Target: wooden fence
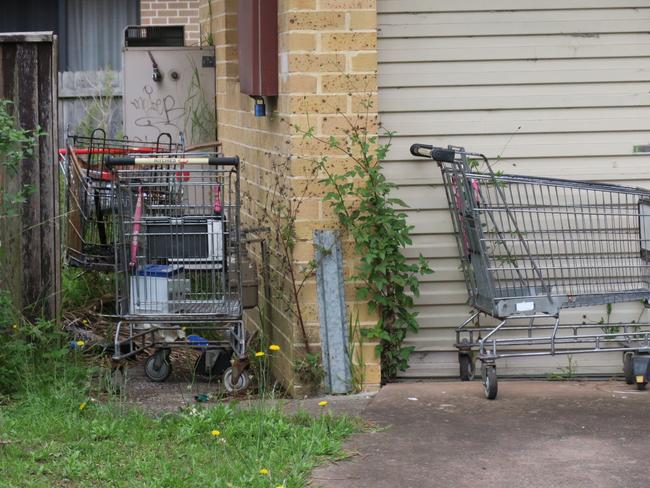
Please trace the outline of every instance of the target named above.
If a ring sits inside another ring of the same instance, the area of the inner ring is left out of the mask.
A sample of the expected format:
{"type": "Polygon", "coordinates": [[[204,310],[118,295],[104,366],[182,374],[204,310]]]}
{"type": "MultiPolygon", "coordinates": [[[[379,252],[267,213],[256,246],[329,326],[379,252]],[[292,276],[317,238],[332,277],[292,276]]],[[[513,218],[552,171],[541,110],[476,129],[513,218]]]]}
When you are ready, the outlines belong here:
{"type": "Polygon", "coordinates": [[[17,172],[5,171],[0,175],[0,195],[7,195],[27,185],[30,189],[26,202],[21,206],[17,215],[12,217],[0,216],[0,287],[10,291],[15,305],[30,318],[43,317],[49,319],[58,317],[60,309],[61,262],[60,224],[57,220],[59,205],[59,185],[57,155],[57,77],[56,37],[50,32],[0,34],[0,98],[13,101],[13,114],[22,129],[35,130],[39,128],[44,134],[39,140],[33,156],[22,161],[17,172]]]}
{"type": "Polygon", "coordinates": [[[88,136],[93,128],[101,127],[106,130],[108,137],[120,139],[123,134],[122,79],[122,73],[113,71],[61,72],[58,75],[59,99],[58,107],[59,115],[59,147],[65,147],[65,136],[67,131],[71,135],[88,136]]]}

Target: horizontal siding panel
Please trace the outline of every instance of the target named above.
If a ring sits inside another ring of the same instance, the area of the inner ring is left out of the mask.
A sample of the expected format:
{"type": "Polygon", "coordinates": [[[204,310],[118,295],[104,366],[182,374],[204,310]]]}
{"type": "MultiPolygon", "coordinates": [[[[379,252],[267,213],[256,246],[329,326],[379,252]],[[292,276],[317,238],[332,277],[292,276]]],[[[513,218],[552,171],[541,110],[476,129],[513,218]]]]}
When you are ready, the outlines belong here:
{"type": "Polygon", "coordinates": [[[574,0],[570,1],[564,0],[545,0],[541,2],[537,0],[491,0],[487,5],[485,0],[467,0],[452,2],[445,0],[378,0],[377,4],[379,13],[401,13],[405,12],[420,13],[484,11],[489,4],[489,11],[532,10],[557,10],[568,9],[627,8],[648,7],[647,1],[643,0],[574,0]]]}
{"type": "Polygon", "coordinates": [[[411,235],[412,245],[406,247],[404,252],[407,257],[412,258],[421,254],[427,258],[431,258],[436,257],[440,258],[457,257],[458,254],[456,241],[452,235],[436,237],[435,241],[426,236],[411,235]]]}
{"type": "Polygon", "coordinates": [[[380,93],[379,102],[385,113],[395,112],[442,111],[467,110],[468,106],[478,110],[548,109],[553,108],[612,107],[639,106],[650,107],[650,94],[647,83],[605,84],[593,84],[584,85],[569,84],[500,86],[442,87],[436,89],[435,94],[427,87],[387,88],[380,93]]]}
{"type": "MultiPolygon", "coordinates": [[[[471,151],[480,152],[492,159],[502,155],[512,158],[531,157],[539,158],[568,157],[582,157],[589,156],[598,157],[604,154],[615,155],[627,155],[631,154],[635,145],[644,144],[650,136],[647,132],[588,133],[553,134],[550,138],[535,134],[521,134],[496,136],[486,135],[466,135],[461,137],[433,136],[426,138],[428,143],[435,146],[462,145],[471,151]]],[[[393,138],[391,149],[393,155],[408,155],[410,146],[414,140],[406,137],[402,138],[393,138]]]]}
{"type": "Polygon", "coordinates": [[[523,84],[592,83],[647,81],[650,77],[650,65],[637,58],[613,58],[611,59],[542,60],[488,61],[455,63],[449,62],[429,63],[425,62],[403,63],[381,63],[378,75],[380,86],[384,89],[398,87],[419,87],[513,85],[523,84]]]}
{"type": "Polygon", "coordinates": [[[396,132],[396,136],[426,136],[430,134],[449,135],[492,134],[496,135],[509,134],[573,132],[602,132],[650,130],[650,107],[616,107],[600,108],[560,109],[496,110],[472,110],[441,112],[436,111],[414,112],[405,117],[403,112],[382,113],[381,123],[385,129],[396,132]]]}
{"type": "MultiPolygon", "coordinates": [[[[650,188],[650,154],[629,155],[614,156],[538,158],[504,158],[495,163],[495,170],[500,170],[510,174],[519,174],[542,177],[547,176],[560,177],[568,179],[599,181],[603,182],[608,181],[631,186],[650,188]]],[[[384,163],[384,174],[392,181],[403,186],[422,186],[429,187],[443,184],[439,168],[433,161],[421,159],[407,159],[399,160],[397,152],[393,152],[388,155],[395,159],[390,159],[384,163]]],[[[412,138],[411,142],[429,143],[432,137],[412,138]]],[[[480,152],[481,147],[467,147],[480,152]]],[[[402,157],[406,158],[411,156],[401,153],[402,157]]]]}
{"type": "MultiPolygon", "coordinates": [[[[498,370],[499,377],[546,377],[552,373],[561,374],[568,366],[568,358],[565,354],[552,357],[548,356],[524,358],[508,358],[500,360],[498,370]]],[[[457,353],[449,351],[437,352],[433,355],[424,350],[419,350],[412,355],[410,362],[410,368],[399,375],[403,378],[458,377],[458,364],[457,353]]],[[[571,359],[577,375],[601,375],[622,374],[622,361],[620,353],[598,353],[590,354],[573,355],[571,359]]]]}
{"type": "Polygon", "coordinates": [[[607,33],[647,33],[650,17],[650,8],[636,8],[634,9],[601,9],[530,11],[495,11],[444,13],[415,13],[385,14],[380,17],[379,26],[379,37],[427,37],[431,38],[457,36],[555,35],[562,34],[587,35],[607,33]]]}
{"type": "Polygon", "coordinates": [[[394,38],[380,38],[378,46],[379,63],[390,62],[397,63],[420,62],[506,60],[535,59],[615,58],[623,55],[627,57],[646,57],[650,55],[650,36],[640,36],[636,34],[604,34],[592,37],[582,37],[565,35],[549,36],[528,36],[523,38],[516,36],[490,37],[444,38],[423,41],[415,46],[412,39],[400,37],[394,38]]]}

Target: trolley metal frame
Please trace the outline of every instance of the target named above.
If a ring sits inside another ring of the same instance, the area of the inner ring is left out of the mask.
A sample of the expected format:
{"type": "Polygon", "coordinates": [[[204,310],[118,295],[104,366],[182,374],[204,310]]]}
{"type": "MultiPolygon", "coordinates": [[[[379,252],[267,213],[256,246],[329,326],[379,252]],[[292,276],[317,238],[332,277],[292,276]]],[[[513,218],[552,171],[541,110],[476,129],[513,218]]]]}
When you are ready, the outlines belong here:
{"type": "Polygon", "coordinates": [[[650,297],[650,191],[626,186],[551,178],[500,174],[494,171],[488,159],[483,154],[467,152],[461,147],[442,148],[415,143],[411,148],[412,155],[434,159],[440,166],[470,304],[476,311],[456,329],[456,345],[458,349],[461,379],[473,379],[475,358],[480,361],[486,397],[493,400],[497,394],[496,360],[503,358],[619,351],[624,353],[623,365],[626,381],[644,390],[650,376],[650,324],[635,322],[611,324],[576,323],[566,324],[559,322],[562,309],[642,300],[646,306],[650,297]],[[481,315],[497,319],[496,325],[480,325],[481,315]]]}
{"type": "Polygon", "coordinates": [[[167,153],[107,158],[106,164],[111,169],[114,192],[113,200],[116,295],[118,310],[121,317],[115,333],[114,360],[122,360],[146,351],[155,351],[145,363],[145,373],[153,381],[164,381],[171,372],[170,351],[176,348],[194,348],[202,351],[201,361],[210,369],[217,359],[218,353],[234,354],[240,365],[234,369],[222,361],[225,387],[232,392],[247,388],[249,376],[242,366],[246,357],[246,334],[242,318],[243,310],[242,300],[240,206],[240,175],[239,158],[207,153],[167,153]]]}

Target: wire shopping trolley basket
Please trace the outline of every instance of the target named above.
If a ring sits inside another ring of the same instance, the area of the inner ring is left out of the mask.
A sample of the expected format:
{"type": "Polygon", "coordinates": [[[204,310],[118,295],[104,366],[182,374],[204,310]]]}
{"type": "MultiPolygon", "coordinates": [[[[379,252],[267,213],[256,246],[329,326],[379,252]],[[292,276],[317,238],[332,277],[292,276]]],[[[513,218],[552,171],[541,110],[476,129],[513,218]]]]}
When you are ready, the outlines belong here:
{"type": "Polygon", "coordinates": [[[440,148],[415,143],[411,148],[412,155],[435,159],[441,170],[470,304],[476,311],[455,330],[462,380],[472,379],[474,371],[474,351],[480,363],[486,398],[495,399],[497,394],[496,360],[501,358],[622,351],[626,381],[644,390],[650,376],[650,324],[636,322],[616,324],[560,323],[561,309],[643,300],[645,304],[650,296],[650,190],[616,185],[495,173],[486,157],[457,147],[440,148]],[[495,326],[479,326],[481,313],[496,318],[495,326]]]}
{"type": "Polygon", "coordinates": [[[182,146],[172,143],[171,135],[164,133],[160,134],[156,142],[144,142],[125,139],[107,139],[104,129],[95,129],[89,137],[73,135],[67,137],[65,148],[59,150],[60,164],[66,189],[64,205],[67,218],[66,234],[66,260],[71,266],[80,267],[87,270],[112,271],[114,266],[114,255],[112,229],[112,199],[114,194],[110,171],[105,165],[105,161],[108,156],[135,154],[155,154],[179,151],[182,146]]]}
{"type": "Polygon", "coordinates": [[[120,318],[115,335],[115,359],[120,360],[145,351],[153,352],[145,362],[145,372],[152,381],[164,381],[171,372],[170,352],[172,348],[187,347],[203,350],[196,366],[212,376],[224,374],[224,384],[229,391],[237,391],[247,388],[249,381],[248,373],[237,367],[233,369],[230,364],[231,356],[244,360],[246,353],[245,332],[242,317],[242,292],[240,258],[240,201],[239,158],[206,154],[160,154],[148,156],[111,157],[106,161],[114,176],[115,248],[117,301],[120,318]]]}

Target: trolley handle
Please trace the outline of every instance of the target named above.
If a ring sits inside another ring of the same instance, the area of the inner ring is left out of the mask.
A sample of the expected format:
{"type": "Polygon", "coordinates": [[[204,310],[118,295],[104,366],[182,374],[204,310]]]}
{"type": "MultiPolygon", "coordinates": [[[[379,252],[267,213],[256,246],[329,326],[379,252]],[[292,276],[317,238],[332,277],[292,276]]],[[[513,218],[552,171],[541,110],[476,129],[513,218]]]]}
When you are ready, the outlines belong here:
{"type": "Polygon", "coordinates": [[[453,163],[455,160],[455,156],[456,152],[454,150],[431,146],[432,145],[418,144],[413,144],[410,148],[411,154],[415,156],[429,158],[433,159],[439,162],[446,162],[453,163]]]}
{"type": "Polygon", "coordinates": [[[186,157],[172,156],[167,157],[163,155],[158,156],[150,156],[146,157],[140,156],[110,156],[106,158],[105,164],[110,167],[113,166],[152,165],[179,164],[205,164],[214,165],[239,166],[240,161],[238,156],[230,157],[216,157],[198,156],[194,157],[190,156],[186,157]]]}

